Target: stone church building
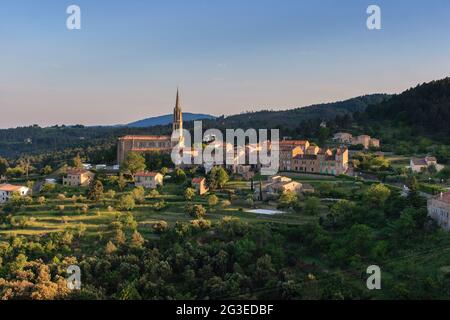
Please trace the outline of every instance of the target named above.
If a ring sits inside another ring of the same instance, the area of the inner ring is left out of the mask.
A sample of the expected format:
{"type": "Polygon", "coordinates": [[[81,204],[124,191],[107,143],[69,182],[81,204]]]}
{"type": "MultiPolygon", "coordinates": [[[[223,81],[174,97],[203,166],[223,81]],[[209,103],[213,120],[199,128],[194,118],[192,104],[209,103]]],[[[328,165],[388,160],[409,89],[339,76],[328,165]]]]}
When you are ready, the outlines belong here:
{"type": "Polygon", "coordinates": [[[182,137],[183,123],[182,112],[180,102],[179,93],[177,89],[176,102],[173,114],[173,131],[180,130],[180,136],[176,139],[172,140],[172,136],[148,135],[130,135],[122,137],[118,139],[117,158],[118,164],[122,164],[129,152],[149,153],[152,152],[165,152],[170,153],[173,147],[178,143],[182,142],[183,136],[182,137]]]}

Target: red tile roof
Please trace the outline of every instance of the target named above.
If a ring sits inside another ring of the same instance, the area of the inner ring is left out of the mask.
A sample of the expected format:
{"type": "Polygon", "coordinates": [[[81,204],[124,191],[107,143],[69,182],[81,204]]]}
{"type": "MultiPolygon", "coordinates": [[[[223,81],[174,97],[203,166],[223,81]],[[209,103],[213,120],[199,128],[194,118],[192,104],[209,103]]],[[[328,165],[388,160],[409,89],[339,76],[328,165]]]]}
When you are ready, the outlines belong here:
{"type": "Polygon", "coordinates": [[[19,191],[24,186],[18,186],[7,184],[4,184],[0,185],[0,191],[11,192],[19,191]]]}
{"type": "Polygon", "coordinates": [[[159,174],[161,173],[155,172],[139,172],[134,176],[147,177],[154,177],[158,175],[159,174]]]}
{"type": "Polygon", "coordinates": [[[280,146],[287,145],[302,146],[308,144],[306,143],[310,143],[306,140],[283,140],[279,142],[279,144],[280,146]]]}
{"type": "Polygon", "coordinates": [[[206,179],[202,177],[197,177],[192,179],[192,183],[196,184],[200,183],[206,179]]]}
{"type": "Polygon", "coordinates": [[[67,174],[70,175],[80,175],[85,174],[91,171],[84,169],[78,169],[74,168],[72,169],[67,169],[67,174]]]}
{"type": "Polygon", "coordinates": [[[127,135],[129,136],[125,136],[118,139],[121,140],[159,140],[163,141],[170,140],[171,138],[171,136],[167,136],[149,135],[127,135]]]}
{"type": "Polygon", "coordinates": [[[450,204],[450,190],[449,192],[443,193],[438,195],[434,197],[434,199],[445,203],[450,204]]]}

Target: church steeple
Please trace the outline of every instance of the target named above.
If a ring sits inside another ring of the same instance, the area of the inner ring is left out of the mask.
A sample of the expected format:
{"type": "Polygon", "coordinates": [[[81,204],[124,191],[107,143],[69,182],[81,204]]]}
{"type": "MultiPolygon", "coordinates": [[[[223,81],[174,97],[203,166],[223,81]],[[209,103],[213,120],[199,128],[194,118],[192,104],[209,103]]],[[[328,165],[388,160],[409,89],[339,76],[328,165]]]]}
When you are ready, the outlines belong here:
{"type": "Polygon", "coordinates": [[[180,102],[179,91],[177,87],[176,101],[173,117],[173,131],[180,129],[180,135],[182,135],[183,123],[181,106],[180,102]]]}

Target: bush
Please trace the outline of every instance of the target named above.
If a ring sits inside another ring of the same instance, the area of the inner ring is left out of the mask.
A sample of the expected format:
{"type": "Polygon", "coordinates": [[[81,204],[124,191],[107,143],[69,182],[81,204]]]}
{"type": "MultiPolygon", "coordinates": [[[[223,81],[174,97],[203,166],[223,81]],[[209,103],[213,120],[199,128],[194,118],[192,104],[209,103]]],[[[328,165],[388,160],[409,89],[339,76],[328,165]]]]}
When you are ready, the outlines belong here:
{"type": "Polygon", "coordinates": [[[130,211],[134,209],[136,204],[135,205],[135,200],[133,196],[129,194],[121,197],[118,207],[120,211],[121,210],[130,211]]]}
{"type": "Polygon", "coordinates": [[[231,206],[231,201],[227,200],[222,200],[220,205],[221,205],[222,208],[225,208],[231,206]]]}
{"type": "Polygon", "coordinates": [[[153,229],[157,232],[161,233],[167,230],[168,228],[168,223],[165,221],[161,220],[153,224],[153,229]]]}
{"type": "Polygon", "coordinates": [[[201,205],[197,204],[193,205],[191,204],[187,204],[185,207],[185,211],[188,215],[197,219],[200,219],[205,217],[206,215],[206,209],[201,205]]]}
{"type": "Polygon", "coordinates": [[[210,220],[201,219],[191,220],[191,225],[195,228],[205,230],[210,229],[212,224],[210,220]]]}
{"type": "Polygon", "coordinates": [[[134,188],[132,192],[132,195],[136,203],[141,204],[145,202],[145,189],[141,186],[134,188]]]}
{"type": "Polygon", "coordinates": [[[208,205],[212,207],[212,206],[216,206],[219,202],[219,198],[215,195],[213,194],[208,197],[208,205]]]}

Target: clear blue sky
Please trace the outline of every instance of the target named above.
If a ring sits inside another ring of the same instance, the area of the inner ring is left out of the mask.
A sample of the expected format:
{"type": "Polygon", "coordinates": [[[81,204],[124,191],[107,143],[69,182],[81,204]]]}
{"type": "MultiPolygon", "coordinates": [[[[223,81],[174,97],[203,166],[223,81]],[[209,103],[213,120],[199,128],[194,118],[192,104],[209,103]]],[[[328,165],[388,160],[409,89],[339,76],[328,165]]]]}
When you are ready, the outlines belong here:
{"type": "Polygon", "coordinates": [[[0,5],[0,128],[34,124],[117,124],[171,112],[174,104],[176,87],[180,86],[184,111],[209,113],[219,115],[266,108],[283,109],[343,99],[367,93],[398,92],[422,82],[450,76],[450,0],[308,0],[97,0],[4,0],[0,5]],[[382,11],[382,31],[369,31],[366,27],[366,10],[369,4],[378,4],[382,11]],[[82,12],[82,31],[66,30],[66,7],[72,4],[80,5],[82,12]]]}

